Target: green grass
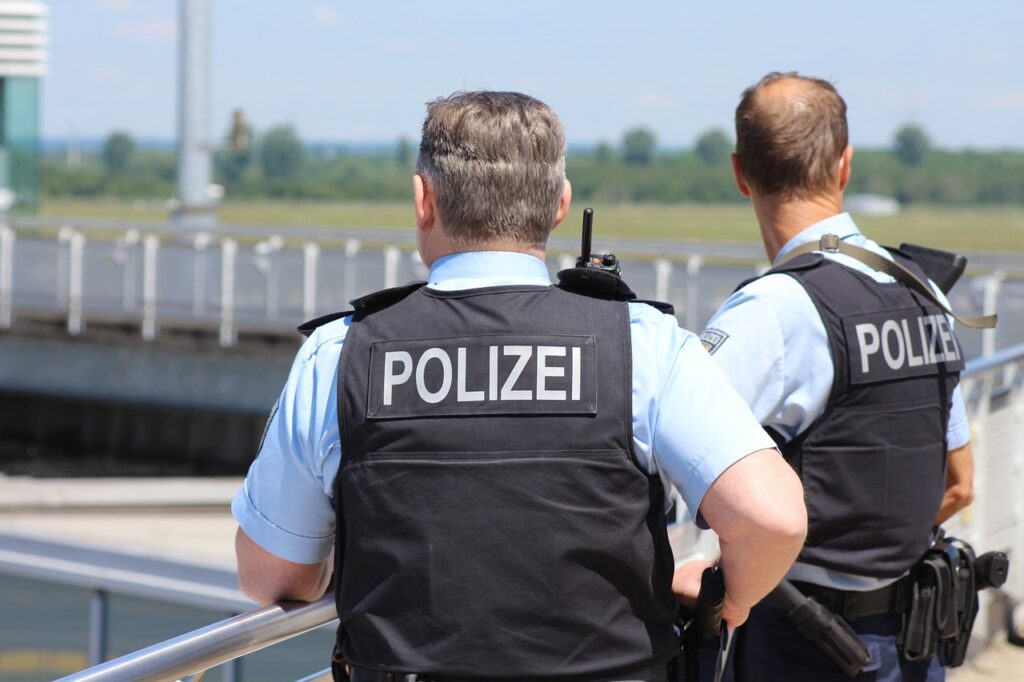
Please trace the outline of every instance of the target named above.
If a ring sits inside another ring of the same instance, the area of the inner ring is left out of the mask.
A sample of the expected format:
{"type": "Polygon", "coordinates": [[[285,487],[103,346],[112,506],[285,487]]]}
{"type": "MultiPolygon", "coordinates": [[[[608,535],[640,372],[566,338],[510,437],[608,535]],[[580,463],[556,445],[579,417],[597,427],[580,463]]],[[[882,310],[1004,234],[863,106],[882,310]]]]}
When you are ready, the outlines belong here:
{"type": "MultiPolygon", "coordinates": [[[[861,229],[881,243],[896,244],[905,241],[958,251],[1024,251],[1024,207],[976,207],[970,208],[922,207],[904,211],[894,217],[865,217],[857,220],[861,229]]],[[[601,235],[650,239],[743,242],[757,242],[760,235],[750,206],[720,206],[653,204],[595,206],[595,232],[601,235]]],[[[299,225],[303,226],[411,228],[414,216],[411,203],[361,203],[263,201],[225,202],[218,217],[223,224],[299,225]]],[[[49,200],[41,205],[40,214],[49,217],[103,218],[148,221],[167,220],[167,209],[161,202],[135,202],[68,200],[49,200]]],[[[577,202],[565,224],[559,228],[561,234],[577,235],[584,203],[577,202]]]]}

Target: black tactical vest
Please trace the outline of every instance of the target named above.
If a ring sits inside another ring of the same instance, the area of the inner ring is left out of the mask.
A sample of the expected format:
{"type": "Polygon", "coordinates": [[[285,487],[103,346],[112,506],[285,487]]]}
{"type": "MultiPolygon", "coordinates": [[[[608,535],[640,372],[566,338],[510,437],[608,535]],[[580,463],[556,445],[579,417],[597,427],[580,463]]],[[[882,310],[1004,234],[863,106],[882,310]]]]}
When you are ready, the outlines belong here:
{"type": "Polygon", "coordinates": [[[350,665],[382,670],[513,679],[616,673],[666,660],[678,652],[671,587],[673,561],[665,526],[662,485],[637,464],[632,448],[631,361],[629,318],[626,302],[544,286],[515,286],[448,292],[412,287],[383,293],[358,307],[344,344],[339,375],[339,418],[343,456],[336,482],[339,648],[350,665]]]}
{"type": "MultiPolygon", "coordinates": [[[[883,578],[899,577],[923,555],[945,489],[946,431],[953,392],[964,364],[961,349],[942,310],[900,283],[882,284],[861,273],[816,254],[806,254],[772,271],[786,273],[801,283],[816,306],[826,329],[835,373],[832,390],[823,414],[799,436],[780,448],[803,482],[810,531],[799,561],[852,574],[883,578]]],[[[894,252],[894,257],[924,279],[923,273],[909,260],[894,252]]]]}

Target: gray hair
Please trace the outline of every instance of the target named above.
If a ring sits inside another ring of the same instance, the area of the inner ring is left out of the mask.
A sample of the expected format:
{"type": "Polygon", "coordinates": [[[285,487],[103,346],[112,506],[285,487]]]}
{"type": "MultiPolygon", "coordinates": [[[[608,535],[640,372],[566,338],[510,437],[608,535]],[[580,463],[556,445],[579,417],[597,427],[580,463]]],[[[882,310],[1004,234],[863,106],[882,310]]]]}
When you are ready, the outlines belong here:
{"type": "Polygon", "coordinates": [[[416,170],[436,195],[438,213],[448,237],[458,244],[471,246],[500,242],[543,248],[554,225],[560,198],[564,188],[566,143],[562,125],[554,111],[541,101],[518,92],[459,92],[428,102],[416,170]]]}

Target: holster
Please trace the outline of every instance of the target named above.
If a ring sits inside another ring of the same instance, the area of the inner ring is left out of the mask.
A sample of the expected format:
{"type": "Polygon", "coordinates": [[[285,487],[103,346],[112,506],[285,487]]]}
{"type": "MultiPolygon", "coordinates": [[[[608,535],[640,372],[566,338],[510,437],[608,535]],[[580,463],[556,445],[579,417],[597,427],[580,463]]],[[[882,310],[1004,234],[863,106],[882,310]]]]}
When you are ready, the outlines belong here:
{"type": "Polygon", "coordinates": [[[978,607],[978,599],[974,576],[975,556],[970,544],[953,538],[940,538],[912,570],[911,598],[909,608],[902,616],[902,626],[897,641],[897,646],[905,659],[912,662],[930,660],[942,646],[945,667],[957,667],[963,663],[978,607]]]}

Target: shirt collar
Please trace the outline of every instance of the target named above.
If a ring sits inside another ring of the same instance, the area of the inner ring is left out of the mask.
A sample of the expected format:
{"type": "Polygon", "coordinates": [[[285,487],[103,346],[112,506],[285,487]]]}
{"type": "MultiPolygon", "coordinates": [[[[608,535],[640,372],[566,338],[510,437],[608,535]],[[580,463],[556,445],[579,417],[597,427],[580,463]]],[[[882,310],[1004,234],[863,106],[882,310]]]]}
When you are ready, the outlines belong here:
{"type": "Polygon", "coordinates": [[[451,254],[438,259],[431,266],[427,286],[434,289],[446,291],[498,286],[521,285],[550,286],[551,282],[546,263],[532,255],[516,252],[477,251],[451,254]]]}
{"type": "Polygon", "coordinates": [[[817,241],[826,234],[837,234],[843,241],[852,238],[861,238],[862,235],[849,214],[844,212],[821,221],[805,229],[793,237],[784,245],[775,258],[776,264],[794,249],[808,242],[817,241]]]}

